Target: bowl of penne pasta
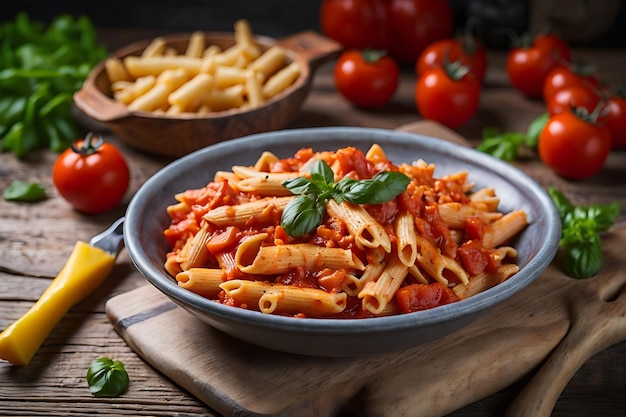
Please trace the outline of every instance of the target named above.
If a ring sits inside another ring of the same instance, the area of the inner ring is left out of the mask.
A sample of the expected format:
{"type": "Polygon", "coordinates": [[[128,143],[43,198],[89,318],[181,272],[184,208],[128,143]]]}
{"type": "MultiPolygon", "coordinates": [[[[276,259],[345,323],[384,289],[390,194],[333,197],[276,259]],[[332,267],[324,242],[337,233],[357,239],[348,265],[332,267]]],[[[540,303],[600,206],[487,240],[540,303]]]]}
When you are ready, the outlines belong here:
{"type": "Polygon", "coordinates": [[[182,157],[155,174],[138,190],[128,206],[124,231],[126,246],[133,262],[150,283],[191,314],[222,332],[261,347],[289,353],[318,356],[351,357],[403,350],[453,334],[527,286],[550,264],[558,248],[561,229],[559,215],[546,191],[518,168],[467,147],[418,134],[373,128],[329,127],[266,132],[219,143],[182,157]]]}
{"type": "Polygon", "coordinates": [[[301,32],[282,39],[275,39],[253,34],[250,24],[244,19],[234,23],[234,33],[200,32],[173,34],[139,41],[113,52],[107,59],[95,66],[73,98],[77,109],[89,118],[105,126],[122,141],[139,150],[152,154],[170,157],[179,157],[212,144],[237,137],[284,128],[297,114],[309,91],[313,75],[318,66],[336,56],[342,50],[339,44],[312,31],[301,32]]]}

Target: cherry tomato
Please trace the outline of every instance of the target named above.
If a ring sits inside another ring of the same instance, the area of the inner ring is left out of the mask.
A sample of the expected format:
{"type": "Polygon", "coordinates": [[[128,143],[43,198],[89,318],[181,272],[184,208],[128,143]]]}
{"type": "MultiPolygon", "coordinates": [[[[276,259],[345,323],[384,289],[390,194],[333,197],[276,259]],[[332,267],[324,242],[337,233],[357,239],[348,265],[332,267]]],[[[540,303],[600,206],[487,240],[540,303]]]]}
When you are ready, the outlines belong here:
{"type": "Polygon", "coordinates": [[[364,50],[350,49],[342,53],[338,59],[334,69],[334,79],[336,87],[343,96],[359,107],[372,108],[380,107],[387,103],[394,93],[398,85],[399,71],[396,62],[383,51],[377,50],[364,50]]]}
{"type": "Polygon", "coordinates": [[[618,94],[612,94],[607,101],[606,108],[608,112],[605,119],[608,127],[610,129],[612,137],[612,145],[613,149],[626,149],[626,97],[618,94]]]}
{"type": "Polygon", "coordinates": [[[557,63],[564,64],[571,62],[571,51],[569,45],[561,38],[552,33],[539,33],[534,38],[534,42],[538,47],[546,49],[552,52],[555,56],[557,63]]]}
{"type": "Polygon", "coordinates": [[[71,204],[78,211],[90,214],[98,214],[114,208],[120,203],[128,188],[130,179],[130,174],[128,166],[121,152],[111,144],[105,142],[100,138],[94,139],[91,133],[82,140],[78,141],[60,155],[53,166],[53,182],[59,194],[71,204]]]}
{"type": "Polygon", "coordinates": [[[598,89],[600,88],[600,83],[591,67],[574,64],[569,65],[557,65],[549,72],[545,79],[543,86],[543,98],[546,103],[552,98],[557,91],[565,87],[576,85],[581,85],[598,89]]]}
{"type": "Polygon", "coordinates": [[[512,86],[525,95],[530,98],[542,98],[544,81],[549,72],[558,64],[569,57],[569,50],[567,53],[562,50],[563,46],[556,40],[560,39],[553,35],[538,35],[533,38],[531,43],[526,42],[509,50],[506,60],[506,71],[512,86]]]}
{"type": "Polygon", "coordinates": [[[418,112],[425,118],[437,121],[451,128],[458,128],[471,119],[477,110],[481,85],[474,75],[463,66],[450,65],[443,67],[432,68],[428,71],[418,80],[415,93],[418,112]]]}
{"type": "Polygon", "coordinates": [[[447,0],[324,0],[320,7],[320,26],[325,35],[339,42],[347,49],[384,49],[397,60],[414,65],[421,51],[432,42],[450,36],[454,28],[454,16],[447,0]]]}
{"type": "Polygon", "coordinates": [[[471,71],[475,74],[476,78],[482,83],[487,67],[487,57],[484,47],[474,38],[467,36],[463,36],[458,38],[447,38],[436,41],[425,48],[418,58],[416,65],[416,72],[419,78],[431,68],[441,66],[448,62],[458,61],[465,65],[469,66],[471,71]]]}
{"type": "Polygon", "coordinates": [[[450,36],[454,28],[454,19],[452,11],[447,0],[392,0],[387,2],[388,12],[388,18],[389,44],[387,48],[391,56],[404,63],[414,64],[423,50],[434,41],[450,36]]]}
{"type": "Polygon", "coordinates": [[[562,88],[551,97],[546,104],[546,107],[549,114],[552,115],[568,111],[572,108],[577,108],[581,107],[591,112],[597,107],[600,102],[601,98],[593,88],[581,84],[579,85],[574,85],[562,88]]]}
{"type": "Polygon", "coordinates": [[[340,43],[347,49],[363,49],[367,48],[380,49],[385,49],[389,43],[386,26],[387,16],[386,7],[383,2],[367,0],[324,0],[320,7],[320,21],[321,29],[324,34],[340,43]]]}
{"type": "Polygon", "coordinates": [[[582,180],[592,176],[600,171],[611,149],[611,133],[608,127],[598,124],[596,120],[579,116],[576,112],[563,112],[550,117],[539,137],[538,150],[541,160],[559,175],[565,178],[576,180],[582,180]]]}

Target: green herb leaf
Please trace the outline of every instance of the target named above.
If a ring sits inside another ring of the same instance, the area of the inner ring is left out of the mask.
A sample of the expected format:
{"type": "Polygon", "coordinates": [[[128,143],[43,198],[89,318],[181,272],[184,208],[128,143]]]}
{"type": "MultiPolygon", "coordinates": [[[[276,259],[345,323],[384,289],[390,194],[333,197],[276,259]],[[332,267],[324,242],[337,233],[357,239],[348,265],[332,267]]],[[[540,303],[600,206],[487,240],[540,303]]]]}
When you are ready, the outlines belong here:
{"type": "Polygon", "coordinates": [[[41,185],[33,182],[25,182],[14,180],[3,192],[3,198],[8,201],[13,201],[36,202],[46,199],[47,197],[45,190],[41,185]]]}
{"type": "Polygon", "coordinates": [[[565,265],[565,270],[568,275],[574,278],[578,278],[582,279],[594,276],[599,272],[602,266],[602,256],[601,245],[599,237],[596,234],[594,239],[588,242],[578,242],[570,246],[566,252],[565,265]]]}
{"type": "Polygon", "coordinates": [[[127,372],[124,367],[123,363],[119,361],[114,361],[105,357],[93,360],[89,367],[86,377],[90,391],[95,397],[115,397],[125,392],[129,384],[129,377],[127,372]]]}
{"type": "Polygon", "coordinates": [[[325,211],[325,202],[318,199],[311,193],[306,195],[300,195],[296,197],[288,203],[283,212],[281,219],[281,224],[288,235],[295,237],[303,236],[314,230],[318,226],[322,223],[323,218],[325,211]]]}
{"type": "Polygon", "coordinates": [[[392,200],[405,190],[410,180],[406,175],[398,172],[385,171],[376,174],[372,179],[357,181],[346,181],[342,184],[343,179],[339,182],[337,188],[341,189],[340,199],[356,204],[380,204],[392,200]]]}
{"type": "Polygon", "coordinates": [[[608,230],[619,214],[620,206],[617,202],[606,205],[597,204],[586,206],[574,205],[560,192],[553,187],[549,187],[548,192],[561,217],[562,229],[560,241],[560,246],[564,252],[564,270],[570,276],[576,278],[588,278],[597,274],[602,266],[602,253],[600,232],[608,230]]]}
{"type": "Polygon", "coordinates": [[[331,198],[339,203],[346,201],[356,204],[381,204],[392,200],[405,190],[410,180],[407,176],[401,173],[388,171],[376,173],[371,179],[357,180],[350,178],[343,178],[338,183],[334,183],[334,173],[328,164],[320,159],[311,165],[311,178],[300,177],[283,182],[283,186],[298,196],[291,200],[284,210],[281,219],[281,225],[288,235],[295,237],[306,235],[322,223],[326,208],[326,199],[331,198]]]}
{"type": "Polygon", "coordinates": [[[526,137],[525,144],[533,148],[537,146],[539,139],[540,134],[548,121],[550,116],[548,112],[545,112],[539,116],[531,122],[526,133],[526,137]]]}
{"type": "Polygon", "coordinates": [[[321,185],[321,184],[330,185],[334,183],[334,173],[328,164],[322,160],[316,160],[312,165],[310,170],[312,178],[314,181],[321,185]]]}
{"type": "Polygon", "coordinates": [[[549,119],[549,115],[546,111],[533,120],[525,133],[519,132],[501,132],[497,129],[493,127],[486,127],[482,132],[483,139],[476,149],[508,162],[514,161],[518,159],[524,150],[536,148],[541,132],[549,119]]]}
{"type": "Polygon", "coordinates": [[[72,115],[72,96],[82,85],[90,70],[108,55],[106,49],[96,43],[95,29],[88,18],[83,16],[76,19],[68,15],[57,16],[47,27],[41,22],[31,21],[25,11],[17,14],[14,20],[0,23],[0,95],[1,99],[0,108],[0,151],[10,151],[20,158],[38,148],[47,148],[56,152],[63,150],[79,137],[79,128],[72,115]],[[60,128],[47,126],[51,120],[58,120],[60,128]]]}

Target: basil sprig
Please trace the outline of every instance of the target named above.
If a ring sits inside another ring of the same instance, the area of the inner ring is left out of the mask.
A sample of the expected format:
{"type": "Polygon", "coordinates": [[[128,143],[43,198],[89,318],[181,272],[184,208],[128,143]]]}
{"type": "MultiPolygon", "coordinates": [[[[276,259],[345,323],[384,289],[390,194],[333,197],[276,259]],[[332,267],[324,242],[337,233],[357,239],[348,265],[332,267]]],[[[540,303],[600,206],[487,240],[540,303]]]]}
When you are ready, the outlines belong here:
{"type": "Polygon", "coordinates": [[[114,397],[123,393],[127,388],[129,384],[129,377],[123,363],[119,361],[114,361],[108,358],[103,357],[94,360],[91,363],[86,376],[90,391],[95,397],[114,397]]]}
{"type": "Polygon", "coordinates": [[[608,230],[615,220],[620,210],[620,205],[616,202],[606,205],[593,204],[586,206],[575,206],[561,193],[551,186],[548,191],[559,212],[562,224],[562,231],[560,241],[560,246],[564,252],[564,268],[566,273],[573,278],[588,278],[597,274],[601,268],[602,264],[601,238],[599,233],[608,230]]]}
{"type": "Polygon", "coordinates": [[[502,132],[494,127],[486,127],[482,133],[483,139],[476,149],[480,151],[491,155],[499,159],[509,162],[516,161],[523,155],[536,148],[538,143],[539,137],[549,118],[549,114],[546,112],[534,119],[530,124],[526,132],[502,132]]]}
{"type": "Polygon", "coordinates": [[[328,164],[321,160],[316,160],[312,165],[310,171],[310,178],[300,177],[284,181],[282,185],[297,196],[285,207],[281,219],[281,225],[289,236],[296,237],[309,233],[322,223],[326,208],[325,204],[328,199],[332,199],[339,203],[344,201],[355,204],[380,204],[390,201],[405,190],[410,180],[407,176],[399,172],[385,171],[375,174],[371,179],[359,180],[345,177],[338,182],[334,182],[334,173],[328,164]]]}

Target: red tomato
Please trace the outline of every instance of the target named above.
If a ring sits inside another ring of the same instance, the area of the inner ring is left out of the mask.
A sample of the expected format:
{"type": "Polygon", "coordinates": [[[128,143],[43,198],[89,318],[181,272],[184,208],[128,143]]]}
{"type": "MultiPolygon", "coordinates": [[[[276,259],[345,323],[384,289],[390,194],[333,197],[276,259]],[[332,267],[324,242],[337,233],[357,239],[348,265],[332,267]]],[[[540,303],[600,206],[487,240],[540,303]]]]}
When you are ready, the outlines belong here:
{"type": "Polygon", "coordinates": [[[77,142],[62,153],[56,161],[53,168],[53,182],[59,194],[71,204],[76,210],[90,214],[98,214],[116,207],[121,201],[127,191],[130,180],[130,174],[128,166],[122,154],[114,146],[99,139],[95,142],[89,133],[84,139],[77,142]]]}
{"type": "Polygon", "coordinates": [[[386,7],[384,2],[368,0],[324,0],[320,7],[320,19],[321,29],[324,34],[340,43],[347,49],[363,49],[367,48],[384,49],[388,46],[386,23],[386,7]]]}
{"type": "Polygon", "coordinates": [[[517,46],[512,48],[507,55],[506,64],[506,71],[512,86],[525,95],[530,98],[541,98],[543,93],[543,85],[546,77],[551,70],[558,64],[569,57],[569,50],[565,51],[558,38],[553,35],[542,35],[534,37],[532,44],[528,44],[517,46]]]}
{"type": "Polygon", "coordinates": [[[586,120],[572,112],[564,112],[550,117],[539,137],[538,150],[541,160],[559,175],[565,178],[576,180],[582,180],[592,176],[600,171],[611,149],[611,133],[608,127],[597,124],[595,120],[586,120]]]}
{"type": "Polygon", "coordinates": [[[354,104],[360,107],[373,108],[380,107],[387,103],[394,93],[398,84],[399,71],[396,62],[382,51],[372,50],[360,50],[352,49],[343,52],[336,63],[334,70],[334,79],[336,87],[340,93],[354,104]]]}
{"type": "Polygon", "coordinates": [[[555,58],[557,62],[561,64],[565,64],[571,61],[571,53],[569,45],[564,40],[557,36],[551,33],[545,33],[541,34],[537,34],[534,38],[534,42],[538,47],[546,49],[550,51],[555,54],[555,58]]]}
{"type": "Polygon", "coordinates": [[[608,99],[606,106],[608,112],[606,115],[606,123],[611,132],[612,138],[612,147],[615,149],[626,149],[626,98],[620,95],[611,95],[608,99]]]}
{"type": "Polygon", "coordinates": [[[565,87],[576,85],[582,85],[586,87],[596,88],[600,89],[600,82],[590,68],[577,65],[557,65],[547,75],[543,85],[543,98],[546,103],[552,98],[557,91],[565,87]]]}
{"type": "Polygon", "coordinates": [[[430,69],[418,80],[415,93],[418,112],[425,118],[437,121],[451,128],[458,128],[467,122],[476,112],[478,107],[480,88],[480,83],[472,73],[455,72],[451,70],[451,66],[430,69]]]}
{"type": "Polygon", "coordinates": [[[420,77],[431,68],[441,66],[448,62],[458,61],[464,65],[468,65],[479,81],[483,81],[487,67],[487,57],[484,47],[474,38],[464,36],[457,38],[450,38],[442,39],[431,44],[421,53],[416,64],[416,74],[420,77]]]}
{"type": "Polygon", "coordinates": [[[393,57],[404,63],[414,64],[423,50],[434,41],[450,36],[454,28],[454,20],[452,11],[447,0],[391,0],[387,2],[388,12],[388,20],[389,42],[387,49],[393,57]]]}
{"type": "Polygon", "coordinates": [[[576,108],[580,107],[585,108],[588,112],[592,112],[598,105],[601,99],[600,97],[593,88],[581,84],[579,85],[574,85],[562,88],[558,91],[545,103],[549,114],[552,115],[568,111],[572,108],[576,108]]]}
{"type": "Polygon", "coordinates": [[[411,284],[400,288],[396,293],[395,298],[399,309],[404,313],[419,311],[430,309],[443,305],[460,301],[460,299],[453,290],[440,283],[436,282],[431,284],[411,284]]]}
{"type": "Polygon", "coordinates": [[[414,64],[422,50],[432,42],[450,36],[454,28],[454,20],[452,11],[447,0],[324,0],[320,7],[320,26],[325,35],[341,43],[347,49],[385,49],[397,60],[407,63],[414,64]]]}

